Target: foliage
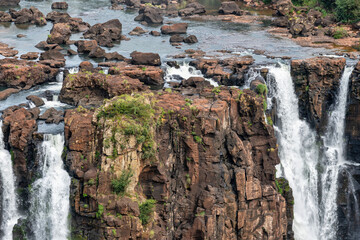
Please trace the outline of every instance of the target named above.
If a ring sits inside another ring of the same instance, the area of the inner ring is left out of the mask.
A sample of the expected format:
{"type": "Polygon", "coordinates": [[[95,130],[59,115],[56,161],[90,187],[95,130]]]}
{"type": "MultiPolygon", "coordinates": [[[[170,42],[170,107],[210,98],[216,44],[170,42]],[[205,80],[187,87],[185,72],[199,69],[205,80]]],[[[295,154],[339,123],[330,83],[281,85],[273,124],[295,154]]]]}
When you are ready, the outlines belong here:
{"type": "Polygon", "coordinates": [[[96,213],[96,218],[100,219],[104,211],[104,206],[100,204],[98,206],[98,211],[96,213]]]}
{"type": "Polygon", "coordinates": [[[124,194],[127,188],[131,181],[131,177],[133,176],[133,171],[130,169],[126,170],[123,170],[119,178],[118,179],[114,179],[111,181],[112,187],[115,193],[118,194],[124,194]]]}
{"type": "Polygon", "coordinates": [[[266,94],[268,93],[268,89],[266,85],[264,84],[258,84],[256,88],[256,92],[262,95],[264,95],[264,93],[266,94]]]}
{"type": "Polygon", "coordinates": [[[148,223],[156,203],[156,200],[152,199],[149,199],[139,205],[140,215],[139,217],[142,223],[142,225],[147,225],[148,223]]]}
{"type": "Polygon", "coordinates": [[[267,120],[268,124],[272,126],[273,124],[272,118],[269,116],[267,116],[267,120]]]}
{"type": "Polygon", "coordinates": [[[343,38],[347,36],[348,36],[348,35],[347,31],[343,28],[341,27],[337,27],[334,32],[333,35],[334,38],[337,39],[343,38]]]}
{"type": "Polygon", "coordinates": [[[131,135],[135,136],[138,144],[142,144],[142,159],[152,158],[155,154],[153,135],[150,127],[155,124],[155,114],[154,103],[145,98],[146,94],[141,95],[137,94],[133,96],[127,95],[123,95],[119,97],[109,105],[103,106],[97,116],[98,119],[103,118],[112,119],[118,123],[117,127],[113,129],[113,134],[110,140],[111,140],[114,145],[113,157],[117,156],[115,133],[119,131],[125,135],[131,135]]]}
{"type": "Polygon", "coordinates": [[[360,19],[360,0],[336,0],[336,15],[339,21],[348,22],[352,22],[359,21],[360,19]]]}

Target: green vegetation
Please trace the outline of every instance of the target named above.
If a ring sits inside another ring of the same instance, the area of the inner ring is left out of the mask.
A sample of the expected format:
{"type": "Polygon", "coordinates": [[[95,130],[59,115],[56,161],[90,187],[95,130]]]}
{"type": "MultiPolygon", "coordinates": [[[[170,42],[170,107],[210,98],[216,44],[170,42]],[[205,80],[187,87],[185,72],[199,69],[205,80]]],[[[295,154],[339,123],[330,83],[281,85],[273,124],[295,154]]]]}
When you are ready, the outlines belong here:
{"type": "Polygon", "coordinates": [[[217,95],[221,92],[220,86],[216,87],[215,86],[212,90],[213,94],[214,92],[216,96],[217,95]]]}
{"type": "Polygon", "coordinates": [[[98,206],[98,211],[96,213],[96,218],[100,219],[101,218],[103,213],[104,213],[104,206],[100,204],[98,206]]]}
{"type": "MultiPolygon", "coordinates": [[[[127,136],[131,135],[135,136],[138,144],[142,144],[142,159],[154,158],[156,150],[154,149],[155,143],[153,137],[152,128],[155,124],[155,112],[154,107],[155,103],[146,98],[151,94],[136,94],[133,96],[127,95],[123,95],[119,97],[114,101],[107,105],[102,107],[97,116],[98,119],[104,118],[111,119],[117,124],[112,130],[112,137],[109,139],[113,144],[114,149],[113,153],[113,157],[117,157],[117,152],[116,147],[117,141],[115,136],[117,132],[119,132],[127,136]]],[[[106,138],[105,143],[109,140],[106,138]]],[[[109,141],[107,145],[110,145],[109,141]]]]}
{"type": "Polygon", "coordinates": [[[150,219],[151,215],[153,212],[156,202],[157,201],[153,199],[149,199],[139,205],[140,215],[139,217],[142,223],[142,225],[147,225],[150,219]]]}
{"type": "Polygon", "coordinates": [[[279,193],[284,196],[291,190],[289,185],[287,181],[283,178],[279,178],[275,180],[275,183],[279,193]]]}
{"type": "Polygon", "coordinates": [[[205,211],[203,211],[199,213],[194,216],[205,216],[205,211]]]}
{"type": "Polygon", "coordinates": [[[117,234],[116,229],[112,229],[113,236],[117,236],[115,235],[117,234]]]}
{"type": "Polygon", "coordinates": [[[273,122],[271,117],[269,116],[267,116],[267,121],[269,125],[273,126],[273,122]]]}
{"type": "Polygon", "coordinates": [[[264,84],[258,84],[256,88],[256,92],[262,95],[266,94],[268,93],[268,89],[266,85],[264,84]]]}
{"type": "Polygon", "coordinates": [[[133,171],[130,169],[126,170],[123,170],[119,178],[118,179],[114,179],[111,181],[112,187],[115,193],[118,194],[124,194],[127,188],[131,181],[131,177],[133,176],[133,171]]]}
{"type": "Polygon", "coordinates": [[[336,27],[335,32],[334,30],[333,37],[336,39],[340,39],[348,36],[348,34],[346,30],[344,28],[340,27],[336,27]]]}

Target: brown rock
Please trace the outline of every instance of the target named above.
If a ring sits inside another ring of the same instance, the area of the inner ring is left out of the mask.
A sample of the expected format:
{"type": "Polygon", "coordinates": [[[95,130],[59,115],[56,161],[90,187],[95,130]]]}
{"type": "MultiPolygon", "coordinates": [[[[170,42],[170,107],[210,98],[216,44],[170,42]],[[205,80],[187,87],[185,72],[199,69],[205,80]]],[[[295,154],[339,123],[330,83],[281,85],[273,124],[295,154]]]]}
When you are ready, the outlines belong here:
{"type": "Polygon", "coordinates": [[[121,39],[122,27],[122,25],[118,19],[113,19],[101,24],[95,24],[94,26],[90,27],[90,29],[84,33],[84,37],[87,38],[96,40],[100,46],[113,47],[113,42],[121,39]]]}
{"type": "Polygon", "coordinates": [[[30,60],[34,60],[38,58],[39,54],[38,52],[29,52],[25,54],[23,54],[19,57],[22,59],[30,60]]]}
{"type": "Polygon", "coordinates": [[[39,97],[34,95],[30,95],[26,97],[26,99],[32,101],[35,105],[36,107],[43,106],[45,104],[43,100],[39,97]]]}
{"type": "Polygon", "coordinates": [[[11,95],[15,93],[17,93],[21,90],[19,89],[11,88],[7,88],[7,89],[0,91],[0,99],[1,101],[6,99],[11,95]]]}
{"type": "Polygon", "coordinates": [[[51,6],[52,9],[68,9],[68,3],[66,2],[53,2],[51,6]]]}
{"type": "Polygon", "coordinates": [[[153,53],[144,53],[135,51],[130,54],[130,55],[132,59],[132,63],[136,65],[145,65],[156,66],[160,66],[161,64],[161,62],[159,54],[153,53]]]}
{"type": "Polygon", "coordinates": [[[47,39],[47,43],[52,44],[66,44],[66,42],[70,39],[71,35],[71,31],[70,26],[66,23],[56,23],[55,25],[54,23],[52,30],[51,28],[50,34],[47,39]]]}
{"type": "Polygon", "coordinates": [[[176,24],[169,25],[165,25],[161,27],[161,33],[164,34],[185,34],[187,30],[188,26],[188,24],[186,23],[174,23],[176,24]]]}

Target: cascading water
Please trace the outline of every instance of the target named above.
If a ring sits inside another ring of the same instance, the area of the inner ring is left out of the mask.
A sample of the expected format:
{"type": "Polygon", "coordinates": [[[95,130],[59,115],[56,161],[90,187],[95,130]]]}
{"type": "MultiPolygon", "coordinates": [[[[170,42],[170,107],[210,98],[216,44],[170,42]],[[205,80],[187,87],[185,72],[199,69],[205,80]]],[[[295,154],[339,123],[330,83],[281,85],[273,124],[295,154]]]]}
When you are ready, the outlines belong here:
{"type": "Polygon", "coordinates": [[[279,144],[279,154],[281,161],[281,169],[285,177],[289,182],[291,188],[292,188],[295,201],[294,208],[294,217],[293,228],[296,240],[301,240],[318,239],[319,233],[318,197],[317,186],[318,182],[317,161],[319,153],[316,144],[316,133],[312,131],[306,122],[299,117],[298,101],[294,89],[293,83],[291,78],[289,66],[282,64],[280,68],[271,67],[269,71],[275,82],[275,86],[271,85],[269,87],[277,101],[277,124],[275,128],[279,144]]]}
{"type": "Polygon", "coordinates": [[[274,81],[274,85],[269,84],[270,91],[271,93],[269,97],[275,97],[277,102],[277,120],[275,128],[279,143],[279,153],[281,161],[279,172],[288,180],[293,192],[295,201],[294,208],[294,219],[293,228],[296,240],[302,240],[313,239],[329,240],[336,239],[337,229],[337,211],[338,175],[346,163],[344,156],[344,136],[346,103],[350,76],[353,69],[352,67],[346,67],[340,82],[340,88],[334,109],[329,116],[329,120],[326,132],[322,138],[324,144],[323,148],[317,147],[316,132],[309,127],[307,123],[299,118],[298,100],[295,94],[289,66],[280,64],[280,68],[270,67],[269,71],[270,75],[269,81],[274,81]]]}
{"type": "Polygon", "coordinates": [[[67,239],[69,233],[68,226],[69,200],[70,177],[63,167],[63,162],[61,156],[64,145],[64,136],[61,134],[53,135],[45,133],[43,142],[39,148],[40,162],[42,165],[41,176],[33,185],[31,196],[32,231],[34,235],[34,239],[47,239],[60,240],[67,239]]]}
{"type": "Polygon", "coordinates": [[[340,82],[340,90],[335,105],[334,111],[331,112],[329,116],[329,121],[324,138],[324,152],[322,160],[322,165],[325,170],[322,174],[321,179],[321,191],[322,195],[321,206],[323,217],[321,221],[321,226],[320,239],[336,239],[337,225],[337,206],[336,197],[337,199],[338,176],[341,169],[345,162],[345,156],[344,151],[345,145],[344,141],[345,119],[346,107],[350,76],[353,70],[353,67],[346,67],[340,82]]]}
{"type": "Polygon", "coordinates": [[[14,225],[16,224],[19,217],[17,209],[15,187],[15,177],[13,172],[11,154],[5,149],[5,145],[3,139],[3,133],[1,129],[2,125],[2,121],[0,121],[0,170],[1,192],[2,199],[0,211],[1,209],[1,223],[0,238],[6,240],[12,240],[12,233],[14,225]]]}

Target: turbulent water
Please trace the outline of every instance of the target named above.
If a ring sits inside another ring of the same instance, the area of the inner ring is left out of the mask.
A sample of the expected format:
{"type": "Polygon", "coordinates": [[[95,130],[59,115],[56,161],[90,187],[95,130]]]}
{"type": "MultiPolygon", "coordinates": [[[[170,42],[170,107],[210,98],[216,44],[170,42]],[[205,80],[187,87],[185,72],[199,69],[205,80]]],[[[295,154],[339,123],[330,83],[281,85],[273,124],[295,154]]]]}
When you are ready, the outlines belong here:
{"type": "Polygon", "coordinates": [[[3,133],[1,129],[2,125],[2,121],[0,121],[0,172],[1,192],[0,194],[2,199],[0,211],[1,213],[1,221],[0,238],[6,240],[11,240],[13,227],[17,222],[18,216],[16,200],[15,185],[15,177],[13,172],[11,154],[5,149],[5,145],[3,139],[3,133]]]}
{"type": "Polygon", "coordinates": [[[282,175],[288,180],[293,192],[295,202],[294,207],[294,217],[293,228],[296,240],[302,240],[314,239],[329,240],[336,239],[338,220],[337,206],[338,182],[338,175],[346,162],[344,158],[344,134],[346,105],[349,81],[353,67],[346,67],[340,82],[340,88],[336,102],[332,112],[329,115],[329,121],[326,132],[322,138],[323,142],[323,147],[321,147],[321,141],[317,141],[317,136],[315,130],[311,129],[307,123],[299,118],[298,100],[294,91],[294,86],[291,78],[289,66],[282,64],[280,68],[270,67],[270,82],[274,84],[269,86],[273,97],[275,97],[277,102],[277,118],[275,130],[277,134],[279,145],[279,153],[281,161],[279,172],[282,175]]]}
{"type": "Polygon", "coordinates": [[[54,135],[48,134],[44,134],[44,140],[39,149],[40,159],[42,166],[42,176],[34,182],[31,196],[32,230],[34,234],[34,239],[45,239],[60,240],[67,239],[69,232],[68,226],[69,202],[69,195],[70,177],[63,167],[63,162],[61,156],[64,145],[64,136],[61,134],[54,135]]]}

